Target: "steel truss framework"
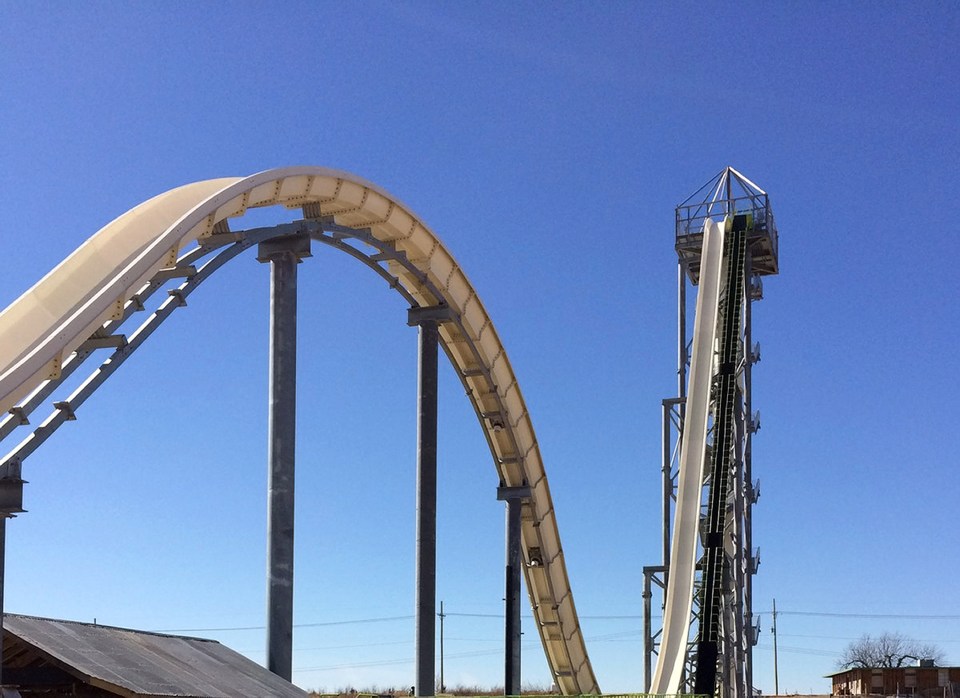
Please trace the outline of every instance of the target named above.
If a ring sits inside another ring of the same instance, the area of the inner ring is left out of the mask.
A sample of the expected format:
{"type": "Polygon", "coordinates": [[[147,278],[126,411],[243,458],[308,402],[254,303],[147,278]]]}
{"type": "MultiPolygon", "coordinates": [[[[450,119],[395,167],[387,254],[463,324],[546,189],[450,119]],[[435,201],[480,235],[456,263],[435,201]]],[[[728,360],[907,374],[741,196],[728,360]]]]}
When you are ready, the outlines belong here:
{"type": "MultiPolygon", "coordinates": [[[[54,411],[0,461],[0,590],[2,594],[2,560],[6,517],[22,512],[22,463],[66,422],[76,420],[76,411],[176,309],[185,306],[187,297],[224,264],[252,246],[260,246],[260,261],[269,261],[271,252],[297,251],[290,256],[294,269],[300,257],[309,256],[311,239],[340,250],[371,267],[410,303],[408,323],[432,326],[431,338],[425,341],[421,326],[421,362],[425,346],[432,347],[433,365],[432,371],[433,429],[436,421],[436,352],[438,345],[438,322],[454,323],[477,356],[478,352],[458,316],[447,306],[421,306],[389,270],[389,263],[398,264],[417,276],[419,282],[437,298],[442,292],[400,251],[373,236],[370,230],[344,227],[328,216],[310,217],[316,210],[305,205],[303,221],[232,232],[224,221],[198,246],[179,256],[175,264],[156,273],[124,306],[121,316],[103,325],[63,362],[59,377],[47,381],[14,408],[0,424],[0,442],[20,427],[30,425],[29,416],[52,396],[82,364],[99,350],[110,350],[109,356],[64,400],[53,402],[54,411]],[[119,332],[122,325],[146,308],[152,296],[173,280],[174,284],[147,319],[128,336],[119,332]],[[18,489],[13,500],[4,496],[3,487],[12,485],[18,489]]],[[[292,592],[275,594],[274,583],[279,574],[269,574],[271,599],[268,616],[268,669],[291,681],[292,592]]],[[[421,536],[418,532],[417,603],[417,695],[434,695],[433,590],[421,600],[421,536]],[[428,624],[420,623],[421,604],[428,608],[428,624]]],[[[525,494],[529,498],[529,486],[513,494],[514,525],[508,530],[507,543],[512,569],[508,569],[513,615],[506,618],[505,632],[519,637],[520,567],[520,516],[525,494]]],[[[278,544],[277,555],[292,569],[292,524],[288,540],[278,542],[268,533],[271,555],[278,544]]],[[[519,694],[519,641],[505,658],[508,675],[519,694]]],[[[292,487],[286,493],[289,501],[279,502],[280,518],[270,526],[280,529],[293,508],[292,487]]],[[[287,322],[296,322],[296,277],[286,282],[294,294],[287,322]]],[[[431,548],[426,554],[428,579],[435,577],[435,553],[431,548]]],[[[435,527],[435,435],[433,440],[433,513],[428,524],[435,527]]],[[[490,419],[507,413],[502,402],[494,415],[477,413],[479,419],[490,419]]],[[[422,443],[418,447],[418,488],[424,478],[420,470],[422,443]]],[[[418,528],[422,521],[422,497],[418,494],[418,528]]],[[[284,469],[277,470],[271,455],[271,478],[284,469]]],[[[293,423],[292,412],[279,421],[293,423]]],[[[483,368],[487,380],[493,385],[493,377],[483,368]]],[[[421,365],[421,382],[425,373],[421,365]]]]}
{"type": "MultiPolygon", "coordinates": [[[[66,422],[76,420],[76,411],[177,308],[186,306],[187,297],[224,264],[251,247],[259,246],[261,263],[269,261],[277,254],[289,254],[294,270],[300,258],[310,256],[311,239],[347,253],[372,269],[409,302],[408,325],[421,325],[421,361],[425,346],[433,348],[432,389],[434,432],[436,404],[436,351],[439,345],[437,327],[440,322],[453,323],[479,360],[479,353],[458,315],[445,305],[421,306],[388,268],[394,262],[413,274],[434,297],[443,298],[440,290],[401,252],[390,243],[378,240],[369,229],[356,229],[337,224],[332,216],[321,216],[314,207],[306,205],[302,221],[232,232],[224,220],[197,246],[179,256],[174,265],[160,270],[125,304],[121,316],[104,324],[64,361],[58,377],[48,380],[12,410],[0,424],[0,442],[19,428],[30,424],[29,416],[55,393],[97,350],[110,350],[109,356],[67,398],[53,403],[54,411],[0,461],[0,565],[6,517],[22,512],[22,463],[66,422]],[[149,316],[129,336],[118,332],[135,314],[145,311],[151,298],[170,281],[174,284],[149,316]],[[11,484],[18,489],[13,499],[6,497],[3,488],[11,484]],[[423,328],[427,324],[431,329],[430,339],[424,341],[423,328]]],[[[514,612],[506,618],[505,633],[514,641],[505,658],[508,685],[514,685],[514,695],[520,692],[519,616],[520,612],[521,566],[520,516],[523,504],[530,496],[530,487],[499,488],[506,492],[512,514],[507,535],[508,557],[508,602],[514,612]]],[[[280,613],[290,617],[274,619],[274,603],[270,603],[268,659],[269,669],[290,681],[290,637],[274,640],[273,633],[288,634],[292,627],[292,595],[280,601],[280,613]]],[[[432,695],[434,687],[433,605],[429,607],[427,626],[419,622],[421,588],[418,565],[417,695],[432,695]]],[[[478,419],[502,419],[507,409],[498,396],[498,409],[491,413],[477,411],[478,419]]],[[[294,294],[287,321],[296,316],[296,277],[286,282],[294,294]]],[[[292,535],[286,553],[286,563],[292,567],[292,535]]],[[[487,369],[480,369],[491,386],[494,378],[487,369]]],[[[433,495],[435,500],[435,440],[434,436],[433,495]]],[[[285,508],[292,512],[292,488],[285,508]]],[[[273,593],[274,575],[268,575],[273,593]]],[[[290,413],[282,421],[293,423],[290,413]]],[[[2,570],[0,566],[0,593],[2,593],[2,570]]],[[[418,503],[418,527],[422,508],[418,503]]],[[[268,534],[273,552],[274,538],[268,534]]],[[[418,534],[418,558],[421,540],[418,534]]],[[[423,477],[418,473],[418,486],[423,477]]]]}
{"type": "MultiPolygon", "coordinates": [[[[690,638],[685,665],[684,691],[693,693],[698,672],[698,641],[706,638],[713,623],[717,641],[715,694],[724,698],[748,698],[754,694],[752,651],[760,631],[753,617],[752,579],[760,564],[759,550],[753,548],[752,509],[760,494],[759,481],[753,481],[752,437],[760,428],[759,412],[754,412],[752,400],[752,366],[760,360],[760,348],[752,336],[752,303],[763,298],[761,277],[779,273],[778,233],[767,193],[730,166],[714,177],[676,208],[675,248],[678,255],[678,395],[662,400],[662,564],[644,567],[644,686],[650,690],[652,657],[658,650],[663,628],[653,629],[652,602],[654,590],[658,588],[663,608],[669,576],[673,506],[676,498],[690,356],[687,287],[698,285],[704,221],[740,214],[752,215],[752,229],[747,232],[742,257],[742,272],[721,301],[721,307],[739,307],[738,337],[733,355],[733,411],[727,445],[730,461],[722,501],[722,555],[716,573],[717,608],[704,608],[706,554],[701,558],[694,590],[690,638]],[[733,300],[731,292],[741,296],[733,300]]],[[[710,525],[707,519],[710,495],[718,486],[708,466],[702,492],[700,551],[704,551],[710,525]]],[[[711,426],[708,438],[708,461],[718,436],[714,424],[721,409],[716,388],[711,399],[711,426]]]]}
{"type": "MultiPolygon", "coordinates": [[[[0,460],[0,474],[19,477],[22,463],[64,423],[76,419],[76,411],[147,339],[176,309],[186,306],[187,298],[218,269],[245,250],[272,239],[302,235],[346,253],[365,264],[380,276],[415,309],[419,304],[388,269],[387,262],[395,262],[417,276],[419,281],[437,297],[442,297],[427,276],[410,261],[403,252],[374,237],[368,229],[356,229],[337,224],[331,216],[311,218],[311,206],[306,206],[304,220],[267,227],[230,231],[225,221],[217,224],[215,233],[204,238],[202,244],[181,254],[174,265],[160,270],[126,303],[119,318],[106,323],[63,362],[59,376],[46,382],[14,408],[0,423],[0,443],[19,427],[30,425],[30,415],[50,398],[86,360],[99,350],[110,350],[109,356],[65,399],[53,403],[54,410],[24,439],[0,460]],[[172,280],[173,285],[149,316],[130,335],[119,333],[120,328],[137,313],[145,311],[151,298],[172,280]]],[[[450,321],[458,327],[462,323],[455,314],[450,321]]],[[[477,415],[484,420],[492,415],[477,415]]]]}

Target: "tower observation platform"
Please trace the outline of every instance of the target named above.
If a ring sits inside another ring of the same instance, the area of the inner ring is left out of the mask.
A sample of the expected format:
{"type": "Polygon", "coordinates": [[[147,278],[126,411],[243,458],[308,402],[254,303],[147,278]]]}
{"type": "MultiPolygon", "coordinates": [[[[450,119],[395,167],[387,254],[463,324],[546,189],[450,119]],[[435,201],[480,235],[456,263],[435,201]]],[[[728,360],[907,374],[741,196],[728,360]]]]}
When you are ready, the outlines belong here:
{"type": "Polygon", "coordinates": [[[676,208],[676,250],[691,283],[697,285],[699,280],[704,224],[708,218],[720,218],[747,213],[753,216],[753,226],[747,238],[747,247],[752,263],[752,273],[757,276],[775,275],[779,273],[778,245],[778,232],[767,193],[732,167],[727,167],[699,189],[676,208]]]}

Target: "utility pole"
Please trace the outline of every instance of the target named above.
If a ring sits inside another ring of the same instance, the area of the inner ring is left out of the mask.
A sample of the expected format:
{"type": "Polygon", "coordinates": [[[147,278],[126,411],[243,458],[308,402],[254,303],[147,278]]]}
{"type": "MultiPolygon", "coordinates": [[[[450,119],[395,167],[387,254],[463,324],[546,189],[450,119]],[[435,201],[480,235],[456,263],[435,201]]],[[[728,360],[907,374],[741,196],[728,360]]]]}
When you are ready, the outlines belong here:
{"type": "Polygon", "coordinates": [[[775,691],[775,695],[779,695],[778,674],[778,661],[777,638],[777,619],[776,602],[773,598],[772,625],[772,629],[774,653],[774,671],[775,691]]]}
{"type": "Polygon", "coordinates": [[[440,606],[440,611],[438,615],[440,620],[440,682],[439,693],[445,693],[444,670],[444,623],[445,615],[443,606],[443,602],[441,599],[440,606]]]}

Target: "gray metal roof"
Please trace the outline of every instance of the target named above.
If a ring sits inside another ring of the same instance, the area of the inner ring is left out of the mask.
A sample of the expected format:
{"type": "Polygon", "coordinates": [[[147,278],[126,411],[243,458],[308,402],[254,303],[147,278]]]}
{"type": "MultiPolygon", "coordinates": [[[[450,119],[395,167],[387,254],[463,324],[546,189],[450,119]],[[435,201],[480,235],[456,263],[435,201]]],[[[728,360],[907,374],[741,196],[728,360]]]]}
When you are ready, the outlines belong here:
{"type": "Polygon", "coordinates": [[[308,694],[245,657],[216,641],[132,630],[113,627],[11,614],[4,614],[4,630],[36,648],[67,671],[105,689],[116,691],[119,695],[141,697],[218,698],[306,698],[308,694]]]}

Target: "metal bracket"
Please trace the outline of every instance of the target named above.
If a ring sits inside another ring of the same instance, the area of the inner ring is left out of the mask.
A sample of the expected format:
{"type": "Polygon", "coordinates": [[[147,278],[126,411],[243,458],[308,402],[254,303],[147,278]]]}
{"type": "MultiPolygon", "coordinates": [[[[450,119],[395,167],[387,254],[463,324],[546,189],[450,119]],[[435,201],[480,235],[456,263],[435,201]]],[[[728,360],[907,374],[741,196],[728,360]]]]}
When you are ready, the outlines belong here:
{"type": "Polygon", "coordinates": [[[26,412],[22,406],[14,406],[7,411],[16,418],[16,423],[19,425],[26,425],[30,424],[30,422],[26,412]]]}
{"type": "Polygon", "coordinates": [[[75,421],[76,417],[73,405],[68,401],[59,401],[53,403],[54,408],[62,412],[66,421],[75,421]]]}
{"type": "Polygon", "coordinates": [[[206,249],[213,249],[242,241],[244,236],[242,233],[224,232],[215,232],[208,236],[200,238],[197,242],[200,247],[206,249]]]}
{"type": "Polygon", "coordinates": [[[105,348],[111,348],[115,349],[123,347],[127,345],[127,336],[120,334],[103,337],[92,337],[83,342],[78,349],[78,351],[84,351],[105,348]]]}
{"type": "Polygon", "coordinates": [[[301,207],[303,212],[304,218],[309,219],[322,219],[326,217],[322,212],[320,203],[316,202],[310,202],[305,204],[301,207]]]}
{"type": "Polygon", "coordinates": [[[497,488],[497,501],[507,501],[513,499],[521,499],[519,500],[529,499],[532,495],[532,491],[530,487],[525,485],[526,486],[501,486],[497,488]]]}
{"type": "Polygon", "coordinates": [[[459,318],[447,304],[440,304],[435,306],[413,307],[408,310],[408,326],[417,326],[421,324],[425,321],[434,321],[440,324],[447,322],[456,322],[459,318]]]}
{"type": "Polygon", "coordinates": [[[746,627],[748,634],[748,639],[751,646],[756,646],[758,642],[761,631],[760,622],[759,617],[755,625],[747,625],[746,627]]]}
{"type": "Polygon", "coordinates": [[[186,300],[186,296],[181,288],[177,288],[175,289],[171,289],[167,291],[168,296],[174,299],[178,307],[185,307],[187,304],[186,300]]]}
{"type": "Polygon", "coordinates": [[[176,266],[158,270],[151,279],[161,284],[164,282],[173,279],[185,278],[188,279],[196,275],[198,269],[193,265],[187,265],[180,267],[176,266]]]}
{"type": "Polygon", "coordinates": [[[488,421],[493,430],[498,433],[503,429],[506,421],[503,412],[499,411],[495,411],[493,412],[481,412],[479,416],[484,420],[488,421]]]}
{"type": "Polygon", "coordinates": [[[258,248],[257,260],[264,263],[269,262],[275,257],[287,254],[293,254],[298,261],[312,256],[311,247],[311,237],[303,232],[291,235],[279,236],[259,243],[258,248]]]}
{"type": "Polygon", "coordinates": [[[21,465],[19,461],[12,461],[7,463],[0,470],[0,517],[9,518],[26,511],[22,508],[23,498],[23,486],[25,482],[21,477],[21,465]]]}
{"type": "Polygon", "coordinates": [[[25,512],[22,506],[23,502],[23,486],[26,482],[18,477],[12,477],[9,476],[0,478],[0,517],[7,518],[14,516],[16,514],[25,512]]]}

